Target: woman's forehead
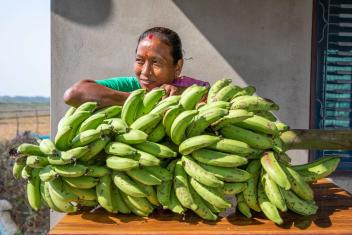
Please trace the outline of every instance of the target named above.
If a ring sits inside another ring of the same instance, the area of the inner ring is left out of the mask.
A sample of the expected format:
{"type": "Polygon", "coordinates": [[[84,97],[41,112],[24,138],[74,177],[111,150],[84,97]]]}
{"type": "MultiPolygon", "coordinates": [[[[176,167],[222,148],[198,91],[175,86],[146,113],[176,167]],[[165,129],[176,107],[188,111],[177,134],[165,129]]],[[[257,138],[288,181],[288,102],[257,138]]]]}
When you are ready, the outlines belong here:
{"type": "Polygon", "coordinates": [[[144,39],[139,42],[137,50],[137,55],[142,55],[147,54],[150,56],[160,56],[166,58],[171,58],[172,60],[171,56],[170,47],[166,44],[161,41],[161,40],[154,36],[150,38],[149,35],[144,39]]]}

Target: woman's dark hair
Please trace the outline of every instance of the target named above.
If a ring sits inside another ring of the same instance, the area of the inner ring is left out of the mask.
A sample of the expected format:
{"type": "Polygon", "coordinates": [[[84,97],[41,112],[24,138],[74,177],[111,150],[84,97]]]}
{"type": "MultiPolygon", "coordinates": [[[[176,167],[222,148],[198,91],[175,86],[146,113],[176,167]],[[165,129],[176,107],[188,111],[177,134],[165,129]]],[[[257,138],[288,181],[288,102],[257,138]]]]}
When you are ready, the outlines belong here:
{"type": "Polygon", "coordinates": [[[168,45],[171,49],[171,54],[173,58],[174,64],[176,64],[181,58],[182,60],[182,44],[180,39],[177,33],[170,29],[163,27],[154,27],[147,30],[140,35],[137,46],[138,48],[139,43],[148,36],[150,35],[154,35],[159,38],[162,42],[168,45]]]}

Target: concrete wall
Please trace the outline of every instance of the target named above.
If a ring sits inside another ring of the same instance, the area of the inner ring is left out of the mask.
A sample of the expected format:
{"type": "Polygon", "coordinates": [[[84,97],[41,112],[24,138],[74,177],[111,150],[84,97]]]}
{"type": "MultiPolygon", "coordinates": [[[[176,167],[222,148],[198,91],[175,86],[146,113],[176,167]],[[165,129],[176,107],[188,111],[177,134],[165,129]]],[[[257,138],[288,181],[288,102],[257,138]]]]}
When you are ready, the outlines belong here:
{"type": "MultiPolygon", "coordinates": [[[[309,97],[312,1],[298,0],[225,0],[221,1],[209,0],[198,1],[194,0],[147,0],[143,1],[133,0],[52,0],[52,81],[51,86],[52,134],[56,133],[57,122],[67,108],[63,102],[64,91],[76,81],[83,79],[102,79],[112,76],[133,75],[132,67],[137,38],[146,29],[155,26],[167,26],[178,32],[182,40],[186,59],[183,74],[211,82],[226,76],[232,78],[234,82],[240,85],[250,84],[256,86],[258,95],[270,98],[280,104],[281,109],[277,114],[279,119],[287,123],[293,128],[308,128],[309,114],[309,97]]],[[[291,151],[291,156],[295,157],[295,163],[307,162],[307,151],[291,151]]],[[[58,217],[53,215],[51,222],[55,224],[58,217]]]]}

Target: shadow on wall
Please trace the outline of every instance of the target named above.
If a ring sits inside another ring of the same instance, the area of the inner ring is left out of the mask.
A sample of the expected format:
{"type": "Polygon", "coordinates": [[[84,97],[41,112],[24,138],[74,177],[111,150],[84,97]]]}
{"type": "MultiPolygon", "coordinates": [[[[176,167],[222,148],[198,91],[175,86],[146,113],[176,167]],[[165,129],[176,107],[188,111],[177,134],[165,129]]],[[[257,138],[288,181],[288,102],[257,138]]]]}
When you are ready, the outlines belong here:
{"type": "Polygon", "coordinates": [[[93,25],[91,26],[102,24],[108,19],[111,14],[112,4],[112,0],[52,0],[51,9],[52,12],[72,21],[85,25],[93,25]]]}

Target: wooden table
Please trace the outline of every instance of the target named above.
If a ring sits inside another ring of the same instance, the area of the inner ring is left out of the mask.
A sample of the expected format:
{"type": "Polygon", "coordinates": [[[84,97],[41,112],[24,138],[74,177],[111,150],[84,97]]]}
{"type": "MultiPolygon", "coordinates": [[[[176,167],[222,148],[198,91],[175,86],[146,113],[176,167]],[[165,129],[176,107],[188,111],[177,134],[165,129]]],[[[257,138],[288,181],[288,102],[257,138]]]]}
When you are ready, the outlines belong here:
{"type": "Polygon", "coordinates": [[[282,215],[285,223],[279,226],[268,220],[260,213],[255,214],[252,219],[248,219],[238,214],[227,218],[223,218],[215,222],[204,221],[191,212],[183,216],[173,214],[168,211],[158,210],[153,213],[148,219],[130,215],[118,215],[106,213],[104,210],[98,210],[93,213],[83,212],[67,215],[48,233],[52,235],[57,234],[199,234],[203,235],[212,234],[330,234],[352,234],[352,195],[325,179],[313,184],[313,188],[315,193],[315,199],[319,208],[317,214],[312,216],[306,217],[289,212],[282,215]]]}

